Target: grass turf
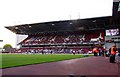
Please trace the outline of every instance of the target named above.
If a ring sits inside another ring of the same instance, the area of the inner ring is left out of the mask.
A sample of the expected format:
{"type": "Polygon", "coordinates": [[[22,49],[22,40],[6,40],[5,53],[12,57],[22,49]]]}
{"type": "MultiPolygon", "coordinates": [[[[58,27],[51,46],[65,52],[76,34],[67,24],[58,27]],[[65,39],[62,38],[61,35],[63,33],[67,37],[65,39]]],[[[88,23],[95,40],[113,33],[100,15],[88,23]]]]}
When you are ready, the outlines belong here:
{"type": "Polygon", "coordinates": [[[53,62],[57,61],[66,60],[72,59],[86,57],[84,55],[76,54],[78,55],[68,54],[51,54],[53,55],[49,54],[43,55],[39,54],[0,54],[0,57],[2,55],[2,66],[1,64],[0,68],[4,68],[13,67],[27,65],[33,64],[37,64],[49,62],[53,62]]]}

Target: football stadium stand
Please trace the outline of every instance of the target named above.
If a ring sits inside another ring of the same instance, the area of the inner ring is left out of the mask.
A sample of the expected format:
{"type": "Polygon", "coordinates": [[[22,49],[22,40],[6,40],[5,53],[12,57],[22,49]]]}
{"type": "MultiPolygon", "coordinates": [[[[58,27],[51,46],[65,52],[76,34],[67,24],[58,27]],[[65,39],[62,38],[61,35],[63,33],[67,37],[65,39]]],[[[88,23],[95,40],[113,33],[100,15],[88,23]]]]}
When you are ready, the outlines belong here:
{"type": "MultiPolygon", "coordinates": [[[[20,49],[17,50],[17,52],[28,53],[43,53],[41,52],[49,53],[53,52],[54,53],[71,53],[74,51],[76,51],[78,53],[88,53],[86,52],[91,51],[91,47],[92,49],[96,44],[101,45],[106,45],[106,43],[107,43],[105,38],[106,36],[106,30],[117,29],[118,32],[114,35],[111,36],[119,36],[120,30],[120,12],[119,10],[120,2],[113,2],[113,12],[112,16],[108,16],[92,18],[83,19],[69,20],[58,21],[46,22],[29,24],[25,24],[13,26],[7,26],[6,28],[17,34],[27,35],[29,36],[18,44],[19,45],[21,46],[20,49]]],[[[113,31],[116,32],[116,30],[113,31]]],[[[112,40],[111,43],[113,43],[112,40]]],[[[109,36],[109,31],[108,34],[109,36]]]]}

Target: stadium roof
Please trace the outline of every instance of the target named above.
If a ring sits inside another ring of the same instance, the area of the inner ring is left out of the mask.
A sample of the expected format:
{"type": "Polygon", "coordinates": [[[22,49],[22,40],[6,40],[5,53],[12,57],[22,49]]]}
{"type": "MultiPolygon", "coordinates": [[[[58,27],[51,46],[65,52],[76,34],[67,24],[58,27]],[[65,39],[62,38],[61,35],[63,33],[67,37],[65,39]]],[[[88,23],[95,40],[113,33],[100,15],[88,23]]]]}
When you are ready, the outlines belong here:
{"type": "Polygon", "coordinates": [[[29,24],[25,24],[12,26],[8,26],[4,27],[6,28],[17,34],[31,34],[50,32],[56,32],[71,31],[85,31],[102,29],[102,30],[110,28],[119,28],[120,26],[120,11],[118,11],[119,3],[120,2],[114,2],[113,5],[113,16],[98,17],[94,18],[81,19],[71,20],[55,21],[47,22],[37,23],[29,24]]]}
{"type": "Polygon", "coordinates": [[[68,20],[61,21],[45,22],[40,23],[28,24],[18,25],[14,26],[10,26],[6,27],[8,29],[17,34],[31,34],[45,32],[53,32],[58,31],[56,32],[67,31],[79,31],[92,30],[103,29],[108,28],[110,27],[106,25],[110,25],[110,20],[111,16],[106,16],[108,17],[102,17],[92,18],[84,19],[68,20]]]}

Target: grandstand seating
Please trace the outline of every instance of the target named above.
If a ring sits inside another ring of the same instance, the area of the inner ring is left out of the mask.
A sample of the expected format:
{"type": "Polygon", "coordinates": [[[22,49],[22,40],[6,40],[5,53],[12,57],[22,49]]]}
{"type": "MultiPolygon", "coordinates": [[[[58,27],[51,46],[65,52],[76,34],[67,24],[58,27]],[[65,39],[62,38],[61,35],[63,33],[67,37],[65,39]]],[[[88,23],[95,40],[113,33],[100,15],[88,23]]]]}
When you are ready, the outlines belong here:
{"type": "Polygon", "coordinates": [[[80,34],[82,35],[76,34],[62,35],[40,35],[28,36],[26,39],[19,43],[21,45],[32,45],[47,44],[55,44],[62,43],[60,44],[65,43],[74,43],[87,42],[96,41],[97,42],[102,41],[103,43],[104,39],[101,37],[103,37],[103,33],[97,32],[96,33],[86,34],[80,34]]]}
{"type": "Polygon", "coordinates": [[[104,32],[90,32],[88,33],[81,34],[77,33],[73,33],[57,34],[44,34],[30,35],[25,39],[21,42],[19,43],[22,47],[23,46],[20,50],[22,51],[20,52],[32,52],[34,51],[36,53],[41,53],[42,51],[50,53],[48,52],[52,51],[54,52],[55,50],[55,53],[72,53],[70,52],[75,51],[77,53],[86,53],[91,50],[90,49],[88,46],[88,48],[84,47],[81,48],[80,46],[77,46],[77,44],[87,42],[87,43],[90,42],[101,42],[99,41],[103,42],[104,40],[104,32]],[[43,45],[43,47],[42,47],[38,45],[43,45]],[[46,46],[44,48],[44,45],[48,45],[46,46]],[[60,46],[55,46],[55,45],[59,45],[60,46]],[[38,47],[34,47],[34,45],[36,46],[38,47]],[[68,46],[71,45],[73,46],[68,46]],[[26,46],[28,47],[23,47],[26,46]],[[94,39],[96,40],[93,40],[94,39]],[[67,44],[69,45],[66,45],[67,44]],[[65,45],[67,46],[64,46],[65,45]],[[85,52],[82,52],[83,51],[85,52]]]}

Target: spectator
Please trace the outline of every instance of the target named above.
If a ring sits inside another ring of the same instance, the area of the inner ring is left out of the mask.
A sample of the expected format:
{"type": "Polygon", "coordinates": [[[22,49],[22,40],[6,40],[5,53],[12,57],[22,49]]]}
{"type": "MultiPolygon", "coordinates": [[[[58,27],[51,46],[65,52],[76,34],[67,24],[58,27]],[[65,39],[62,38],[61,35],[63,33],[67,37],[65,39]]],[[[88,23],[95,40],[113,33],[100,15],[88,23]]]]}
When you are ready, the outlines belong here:
{"type": "Polygon", "coordinates": [[[93,48],[93,50],[94,56],[98,56],[98,52],[99,52],[97,47],[93,48]]]}
{"type": "Polygon", "coordinates": [[[74,49],[73,52],[74,56],[76,52],[75,51],[74,49]]]}
{"type": "Polygon", "coordinates": [[[116,50],[116,45],[114,43],[113,46],[109,49],[110,53],[110,61],[109,59],[110,63],[115,63],[115,57],[117,49],[116,50]]]}
{"type": "Polygon", "coordinates": [[[120,49],[118,49],[118,53],[116,55],[116,60],[119,64],[120,62],[120,49]]]}
{"type": "Polygon", "coordinates": [[[44,54],[44,52],[45,51],[41,50],[41,53],[44,54]]]}
{"type": "Polygon", "coordinates": [[[50,53],[52,54],[53,52],[51,49],[50,53]]]}

